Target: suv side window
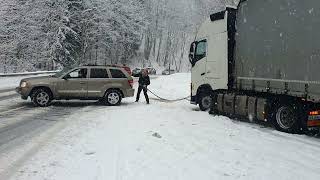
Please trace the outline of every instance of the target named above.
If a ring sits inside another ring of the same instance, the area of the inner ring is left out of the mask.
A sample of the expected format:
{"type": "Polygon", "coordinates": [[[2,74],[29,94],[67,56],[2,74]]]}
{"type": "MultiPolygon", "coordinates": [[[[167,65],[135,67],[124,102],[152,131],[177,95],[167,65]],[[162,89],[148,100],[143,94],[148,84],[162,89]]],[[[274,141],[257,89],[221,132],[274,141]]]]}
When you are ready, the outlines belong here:
{"type": "Polygon", "coordinates": [[[85,68],[81,68],[83,69],[77,69],[71,72],[65,76],[66,78],[71,79],[76,79],[87,78],[87,76],[88,70],[85,68]]]}
{"type": "Polygon", "coordinates": [[[110,69],[110,71],[112,78],[128,78],[126,76],[121,70],[117,69],[110,69]]]}
{"type": "Polygon", "coordinates": [[[108,76],[107,69],[97,68],[92,68],[90,72],[90,78],[97,78],[101,79],[105,78],[109,78],[108,76]]]}

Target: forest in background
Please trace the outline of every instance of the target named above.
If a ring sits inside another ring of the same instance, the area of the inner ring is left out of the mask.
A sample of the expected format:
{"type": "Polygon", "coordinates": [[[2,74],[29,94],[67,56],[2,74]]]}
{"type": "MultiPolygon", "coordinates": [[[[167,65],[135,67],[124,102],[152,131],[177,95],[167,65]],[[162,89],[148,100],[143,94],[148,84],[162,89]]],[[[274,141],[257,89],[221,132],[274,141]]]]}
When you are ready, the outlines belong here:
{"type": "Polygon", "coordinates": [[[186,71],[189,65],[187,55],[189,45],[192,41],[196,30],[200,23],[212,13],[224,8],[226,1],[222,0],[0,0],[0,73],[46,70],[51,70],[62,67],[86,64],[126,64],[137,67],[144,67],[148,66],[165,67],[171,66],[178,71],[186,71]]]}

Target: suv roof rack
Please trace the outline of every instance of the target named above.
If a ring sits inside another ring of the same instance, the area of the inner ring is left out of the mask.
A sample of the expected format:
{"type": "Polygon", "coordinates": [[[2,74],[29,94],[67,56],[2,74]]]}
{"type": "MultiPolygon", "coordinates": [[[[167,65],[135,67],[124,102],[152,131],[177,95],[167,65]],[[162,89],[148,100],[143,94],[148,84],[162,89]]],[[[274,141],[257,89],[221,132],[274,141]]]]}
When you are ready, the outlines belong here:
{"type": "Polygon", "coordinates": [[[79,66],[102,66],[104,65],[91,64],[82,64],[79,66]]]}
{"type": "Polygon", "coordinates": [[[111,64],[104,65],[90,64],[83,64],[80,66],[97,66],[110,67],[125,67],[126,65],[111,64]]]}

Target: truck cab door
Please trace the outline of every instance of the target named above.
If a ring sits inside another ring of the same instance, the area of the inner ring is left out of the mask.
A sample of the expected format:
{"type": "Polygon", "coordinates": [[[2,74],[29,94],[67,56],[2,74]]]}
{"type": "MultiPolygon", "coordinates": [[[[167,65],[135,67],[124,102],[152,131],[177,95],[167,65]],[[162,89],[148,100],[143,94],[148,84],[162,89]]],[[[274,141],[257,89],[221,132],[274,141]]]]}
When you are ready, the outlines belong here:
{"type": "Polygon", "coordinates": [[[209,50],[207,54],[207,58],[205,70],[206,75],[205,73],[206,82],[214,89],[227,89],[228,79],[228,36],[227,32],[223,32],[212,35],[208,40],[208,48],[209,50]]]}
{"type": "Polygon", "coordinates": [[[196,91],[200,85],[204,84],[206,76],[206,70],[207,52],[207,39],[204,39],[195,43],[195,47],[194,52],[192,64],[192,80],[194,88],[193,89],[192,95],[196,95],[196,91]]]}

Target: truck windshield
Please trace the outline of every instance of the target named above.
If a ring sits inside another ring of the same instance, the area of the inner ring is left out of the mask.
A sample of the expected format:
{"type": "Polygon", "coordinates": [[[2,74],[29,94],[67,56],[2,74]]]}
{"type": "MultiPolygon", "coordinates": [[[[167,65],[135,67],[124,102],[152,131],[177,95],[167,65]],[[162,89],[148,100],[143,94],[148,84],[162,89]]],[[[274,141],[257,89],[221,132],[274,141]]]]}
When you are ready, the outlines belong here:
{"type": "Polygon", "coordinates": [[[207,40],[203,40],[201,41],[197,41],[199,42],[192,43],[190,50],[189,59],[190,57],[190,63],[191,63],[193,67],[197,62],[205,57],[206,57],[207,45],[207,40]],[[195,50],[194,49],[194,45],[195,47],[196,45],[195,50]],[[194,55],[193,54],[194,51],[195,51],[194,55]]]}
{"type": "Polygon", "coordinates": [[[208,41],[204,40],[197,43],[196,51],[195,56],[196,54],[196,59],[199,60],[205,57],[206,56],[206,52],[207,42],[208,41]]]}

